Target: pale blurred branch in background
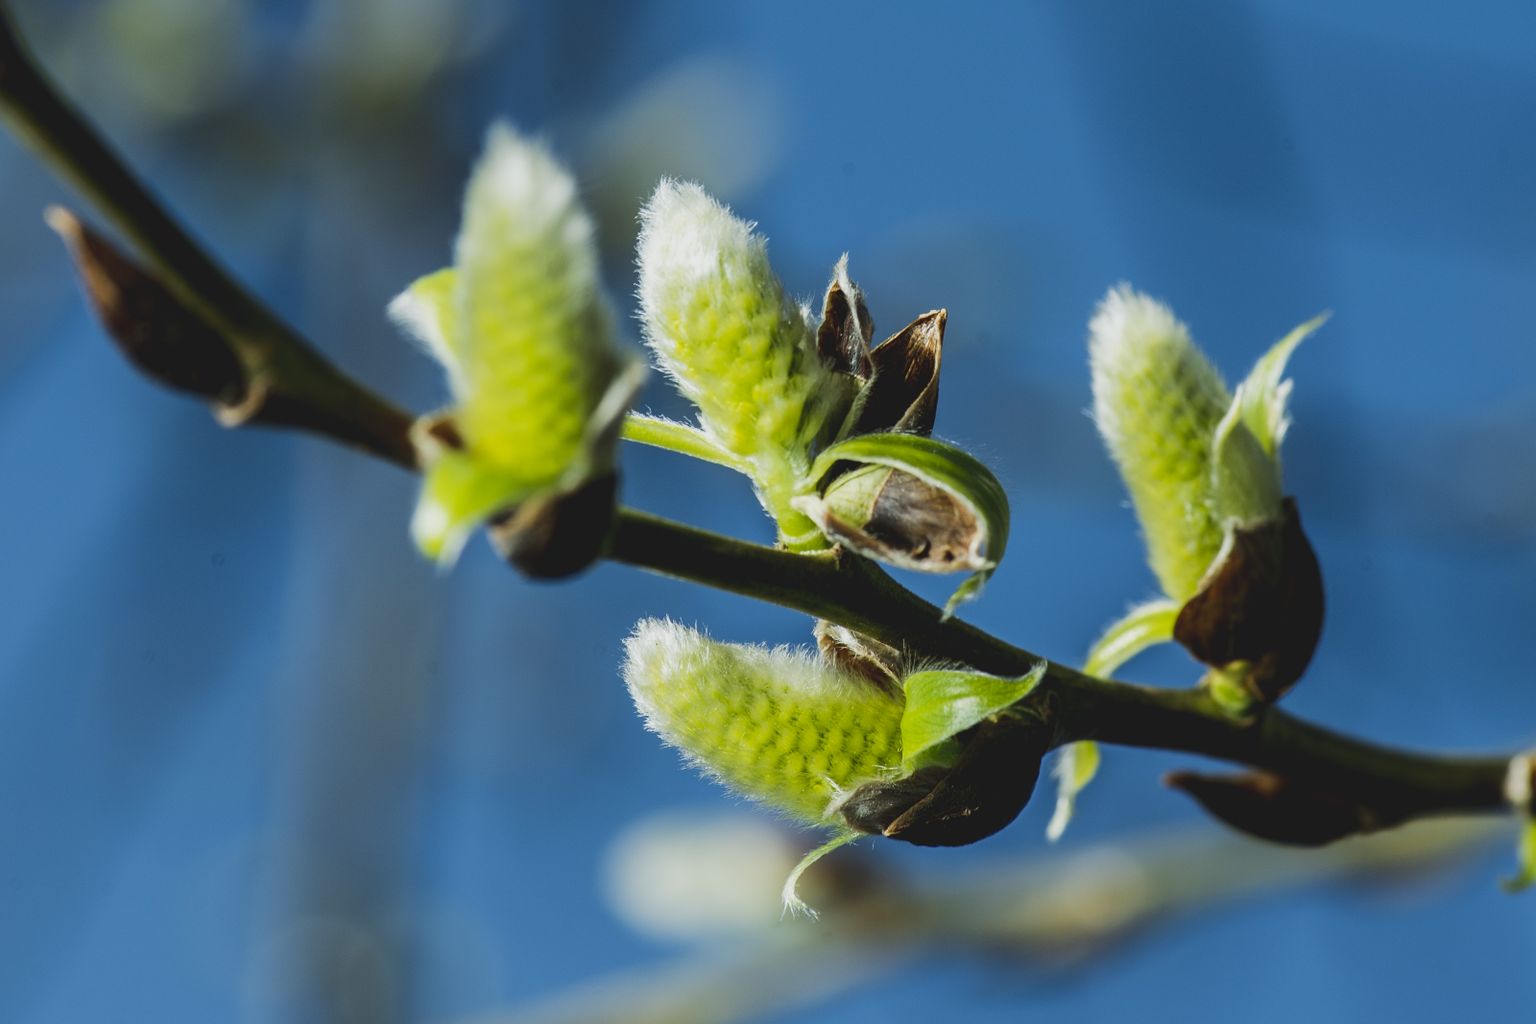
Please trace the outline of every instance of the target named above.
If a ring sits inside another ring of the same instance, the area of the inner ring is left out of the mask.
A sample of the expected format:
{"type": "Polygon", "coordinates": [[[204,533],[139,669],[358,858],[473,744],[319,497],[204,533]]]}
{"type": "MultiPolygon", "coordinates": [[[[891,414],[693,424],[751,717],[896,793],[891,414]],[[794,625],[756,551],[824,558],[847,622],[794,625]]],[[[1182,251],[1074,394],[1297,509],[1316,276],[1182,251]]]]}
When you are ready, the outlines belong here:
{"type": "Polygon", "coordinates": [[[614,904],[631,926],[668,939],[691,938],[696,949],[669,963],[608,975],[531,1005],[476,1015],[458,1024],[720,1024],[803,1008],[870,983],[926,954],[961,952],[1036,972],[1090,966],[1153,926],[1287,890],[1338,883],[1382,889],[1454,864],[1510,831],[1507,824],[1465,821],[1427,822],[1305,853],[1225,835],[1153,835],[1055,856],[919,878],[890,875],[878,865],[822,862],[806,888],[820,888],[825,912],[819,922],[778,922],[778,885],[799,847],[761,822],[739,822],[724,818],[648,822],[616,844],[614,904]]]}

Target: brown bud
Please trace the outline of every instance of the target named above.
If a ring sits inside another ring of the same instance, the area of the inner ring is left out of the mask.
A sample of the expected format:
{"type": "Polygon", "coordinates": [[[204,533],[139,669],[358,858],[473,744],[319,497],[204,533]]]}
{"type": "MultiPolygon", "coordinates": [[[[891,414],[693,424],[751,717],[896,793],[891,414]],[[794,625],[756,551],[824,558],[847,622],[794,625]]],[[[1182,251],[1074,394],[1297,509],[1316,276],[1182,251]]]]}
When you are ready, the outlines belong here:
{"type": "Polygon", "coordinates": [[[940,309],[925,313],[875,349],[871,357],[874,375],[853,433],[903,432],[931,435],[936,415],[943,340],[948,311],[940,309]]]}
{"type": "Polygon", "coordinates": [[[1211,815],[1235,829],[1255,837],[1282,844],[1309,847],[1325,845],[1348,836],[1377,830],[1399,823],[1401,816],[1381,807],[1370,807],[1353,798],[1309,787],[1273,773],[1258,771],[1237,774],[1213,775],[1178,771],[1164,776],[1165,785],[1189,794],[1211,815]]]}
{"type": "Polygon", "coordinates": [[[952,572],[977,568],[978,535],[984,529],[974,509],[953,493],[899,469],[881,465],[865,465],[843,473],[828,486],[822,498],[825,510],[821,525],[828,535],[862,553],[899,566],[924,571],[952,572]]]}
{"type": "Polygon", "coordinates": [[[861,291],[847,278],[846,257],[838,264],[824,299],[822,319],[817,334],[818,351],[825,364],[862,384],[873,375],[869,340],[873,332],[873,322],[861,291]]]}
{"type": "Polygon", "coordinates": [[[588,568],[604,551],[616,511],[617,473],[611,473],[590,480],[569,492],[532,498],[489,523],[488,534],[500,555],[529,578],[550,580],[567,578],[588,568]]]}
{"type": "Polygon", "coordinates": [[[1324,592],[1319,564],[1301,525],[1295,500],[1286,498],[1281,520],[1246,529],[1236,529],[1222,561],[1203,581],[1202,589],[1183,606],[1174,625],[1174,637],[1201,662],[1219,668],[1237,662],[1245,663],[1244,681],[1252,698],[1269,704],[1279,699],[1304,673],[1319,640],[1324,618],[1324,592]]]}
{"type": "Polygon", "coordinates": [[[839,807],[839,813],[850,827],[869,834],[883,834],[890,825],[916,804],[930,794],[948,772],[942,766],[929,766],[900,779],[868,783],[856,789],[839,807]]]}
{"type": "Polygon", "coordinates": [[[1017,817],[1032,795],[1049,742],[1048,732],[1036,720],[1007,717],[982,723],[965,739],[963,748],[954,765],[947,770],[917,772],[906,781],[919,780],[911,787],[876,793],[856,791],[854,808],[869,824],[890,818],[881,830],[884,836],[922,846],[959,846],[977,842],[1000,831],[1017,817]],[[890,817],[900,800],[912,795],[931,779],[937,780],[900,814],[890,817]]]}
{"type": "Polygon", "coordinates": [[[67,245],[88,298],[120,351],[147,376],[170,387],[206,398],[225,408],[240,407],[246,399],[247,380],[240,362],[220,334],[189,309],[154,276],[120,253],[113,245],[66,210],[54,206],[47,211],[47,221],[67,245]]]}
{"type": "Polygon", "coordinates": [[[831,664],[844,671],[867,680],[898,699],[902,692],[902,654],[895,648],[840,625],[824,620],[817,620],[812,631],[823,657],[831,664]]]}

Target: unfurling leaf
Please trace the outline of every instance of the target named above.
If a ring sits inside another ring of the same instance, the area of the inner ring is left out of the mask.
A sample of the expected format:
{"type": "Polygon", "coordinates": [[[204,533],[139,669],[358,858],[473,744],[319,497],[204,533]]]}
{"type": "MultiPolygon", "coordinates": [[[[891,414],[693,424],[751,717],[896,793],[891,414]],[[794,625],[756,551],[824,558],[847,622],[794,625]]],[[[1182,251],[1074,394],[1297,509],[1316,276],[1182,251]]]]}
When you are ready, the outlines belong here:
{"type": "Polygon", "coordinates": [[[974,575],[951,598],[946,614],[962,599],[973,596],[1004,554],[1008,529],[1008,504],[1000,483],[982,463],[963,451],[945,443],[911,434],[872,434],[853,437],[824,449],[812,466],[795,504],[828,538],[856,552],[899,567],[929,572],[969,572],[974,575]]]}
{"type": "MultiPolygon", "coordinates": [[[[1179,609],[1176,603],[1162,598],[1135,607],[1106,629],[1090,650],[1082,669],[1090,676],[1106,677],[1118,670],[1124,663],[1150,647],[1171,639],[1175,619],[1179,609]]],[[[1058,797],[1055,809],[1046,831],[1047,838],[1054,843],[1062,836],[1073,815],[1076,798],[1096,776],[1101,760],[1098,744],[1093,741],[1077,741],[1064,747],[1059,754],[1053,773],[1058,782],[1058,797]]]]}
{"type": "Polygon", "coordinates": [[[982,673],[956,670],[933,670],[914,673],[905,679],[906,706],[901,721],[903,768],[909,773],[929,762],[942,746],[959,734],[1007,709],[1029,694],[1044,675],[1047,666],[1042,662],[1026,674],[1015,679],[982,673]]]}
{"type": "Polygon", "coordinates": [[[618,429],[644,373],[640,363],[622,354],[614,342],[612,316],[601,294],[592,225],[568,172],[540,145],[496,124],[468,184],[454,267],[421,278],[391,304],[391,315],[444,366],[456,405],[450,413],[456,444],[433,443],[423,427],[416,432],[425,469],[422,494],[411,528],[420,549],[439,562],[452,562],[475,524],[531,499],[550,500],[611,473],[618,429]]]}

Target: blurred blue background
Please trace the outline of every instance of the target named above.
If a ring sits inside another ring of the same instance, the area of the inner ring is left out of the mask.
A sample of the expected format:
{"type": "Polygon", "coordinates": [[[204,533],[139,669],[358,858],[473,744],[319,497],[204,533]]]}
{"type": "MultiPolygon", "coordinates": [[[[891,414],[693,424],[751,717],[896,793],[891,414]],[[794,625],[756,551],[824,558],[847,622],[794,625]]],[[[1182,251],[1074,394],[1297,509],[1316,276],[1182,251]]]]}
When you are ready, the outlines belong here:
{"type": "MultiPolygon", "coordinates": [[[[601,220],[613,295],[629,303],[634,209],[662,172],[699,178],[763,227],[790,290],[816,296],[843,250],[885,331],[936,305],[951,310],[939,433],[981,452],[1011,490],[1015,525],[1007,563],[970,617],[1051,657],[1077,659],[1102,625],[1153,588],[1121,489],[1089,423],[1084,324],[1107,287],[1124,279],[1168,301],[1232,378],[1287,329],[1325,308],[1336,315],[1299,353],[1287,472],[1326,570],[1331,614],[1314,670],[1289,701],[1297,712],[1380,740],[1460,749],[1513,748],[1536,735],[1536,61],[1536,5],[1277,1],[978,5],[156,0],[14,0],[15,17],[68,89],[238,273],[352,373],[420,411],[444,400],[438,373],[385,322],[383,305],[408,280],[447,261],[462,183],[486,122],[499,115],[548,136],[576,168],[601,220]]],[[[200,407],[146,385],[107,347],[39,211],[71,196],[13,140],[0,141],[0,757],[0,1020],[23,1021],[439,1021],[536,999],[608,972],[667,962],[678,949],[624,926],[600,883],[607,843],[623,827],[669,807],[727,809],[731,798],[691,775],[639,725],[615,672],[620,640],[637,617],[666,613],[733,640],[802,641],[804,618],[609,565],[560,587],[523,583],[478,542],[447,576],[417,558],[405,537],[413,479],[308,437],[220,430],[200,407]]],[[[1060,977],[941,955],[792,1017],[811,1020],[1348,1021],[1522,1020],[1536,1012],[1536,903],[1497,891],[1512,854],[1502,847],[1407,893],[1292,892],[1158,930],[1106,960],[1060,977]]],[[[1156,779],[1190,758],[1112,750],[1062,848],[1159,826],[1216,829],[1156,779]]],[[[626,452],[626,499],[641,507],[761,540],[769,528],[737,479],[663,455],[626,452]]],[[[1050,800],[1039,799],[1008,833],[961,852],[880,848],[869,856],[918,875],[1042,853],[1050,800]]],[[[1192,666],[1171,652],[1133,663],[1129,678],[1187,684],[1192,666]]],[[[643,404],[676,416],[683,406],[655,379],[643,404]]]]}

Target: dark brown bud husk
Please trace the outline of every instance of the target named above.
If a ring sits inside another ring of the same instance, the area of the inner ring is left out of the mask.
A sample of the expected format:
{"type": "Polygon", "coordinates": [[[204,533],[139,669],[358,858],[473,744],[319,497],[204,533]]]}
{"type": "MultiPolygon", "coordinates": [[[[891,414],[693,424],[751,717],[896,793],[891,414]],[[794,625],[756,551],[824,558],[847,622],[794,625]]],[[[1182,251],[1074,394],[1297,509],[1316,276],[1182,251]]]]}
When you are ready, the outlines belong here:
{"type": "Polygon", "coordinates": [[[876,348],[871,356],[874,374],[853,433],[902,432],[931,436],[936,417],[943,340],[948,311],[939,309],[924,314],[876,348]]]}
{"type": "Polygon", "coordinates": [[[67,245],[88,298],[116,346],[142,373],[167,386],[208,399],[224,409],[243,405],[248,384],[241,364],[219,333],[188,308],[157,279],[66,210],[52,206],[46,219],[67,245]]]}
{"type": "Polygon", "coordinates": [[[824,620],[817,620],[812,631],[822,655],[829,663],[842,670],[866,680],[898,699],[902,692],[902,653],[895,648],[840,625],[824,620]]]}
{"type": "Polygon", "coordinates": [[[493,544],[502,557],[529,578],[544,580],[564,579],[584,571],[603,554],[616,512],[617,473],[609,473],[589,480],[569,492],[533,498],[488,523],[487,530],[493,544]]]}
{"type": "Polygon", "coordinates": [[[846,258],[839,263],[824,298],[823,313],[817,336],[818,351],[824,363],[838,372],[855,379],[860,385],[869,380],[873,373],[869,341],[873,332],[873,322],[862,293],[847,277],[846,258]]]}
{"type": "Polygon", "coordinates": [[[865,784],[854,791],[839,807],[839,812],[847,825],[862,832],[876,835],[883,834],[890,825],[920,801],[930,794],[948,772],[941,766],[929,766],[901,779],[865,784]]]}
{"type": "Polygon", "coordinates": [[[963,749],[952,768],[925,768],[904,779],[859,787],[842,807],[844,819],[852,827],[921,846],[963,846],[985,839],[1010,824],[1027,804],[1033,792],[1049,742],[1048,732],[1036,720],[1007,717],[982,723],[965,737],[963,749]]]}
{"type": "Polygon", "coordinates": [[[1324,593],[1319,563],[1301,525],[1295,499],[1286,498],[1281,520],[1235,531],[1221,563],[1206,577],[1201,590],[1184,605],[1174,625],[1174,637],[1198,660],[1217,669],[1243,662],[1241,677],[1251,699],[1270,704],[1285,694],[1305,672],[1320,638],[1324,617],[1324,593]]]}
{"type": "Polygon", "coordinates": [[[876,347],[872,347],[874,323],[862,293],[847,275],[846,257],[839,262],[824,298],[822,317],[817,334],[818,352],[824,364],[851,380],[861,390],[855,402],[856,414],[848,436],[880,432],[900,432],[931,436],[936,414],[942,347],[948,312],[941,309],[927,312],[876,347]]]}
{"type": "Polygon", "coordinates": [[[1190,772],[1173,772],[1164,777],[1164,784],[1187,793],[1214,817],[1241,832],[1265,840],[1286,845],[1312,847],[1325,845],[1352,835],[1367,833],[1400,823],[1403,817],[1381,807],[1370,807],[1353,798],[1306,786],[1274,773],[1258,771],[1237,774],[1213,775],[1190,772]]]}
{"type": "Polygon", "coordinates": [[[820,524],[828,536],[887,563],[914,570],[947,572],[979,568],[977,552],[983,527],[974,509],[950,492],[902,470],[882,465],[864,465],[846,472],[829,484],[823,497],[825,512],[820,524]]]}

